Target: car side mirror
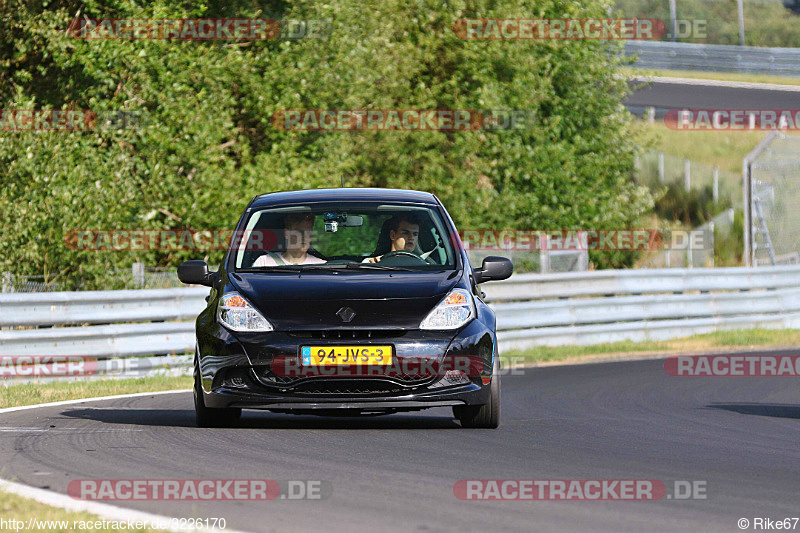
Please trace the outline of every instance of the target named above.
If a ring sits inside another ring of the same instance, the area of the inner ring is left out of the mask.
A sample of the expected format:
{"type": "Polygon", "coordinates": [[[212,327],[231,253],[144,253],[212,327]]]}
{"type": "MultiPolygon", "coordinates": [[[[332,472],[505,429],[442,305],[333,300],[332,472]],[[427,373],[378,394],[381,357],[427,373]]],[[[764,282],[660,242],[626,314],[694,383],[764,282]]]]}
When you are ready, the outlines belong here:
{"type": "Polygon", "coordinates": [[[483,259],[482,269],[473,271],[473,275],[475,279],[475,283],[478,284],[489,281],[503,280],[509,278],[513,272],[513,263],[508,258],[493,256],[489,256],[483,259]]]}
{"type": "Polygon", "coordinates": [[[187,284],[194,284],[208,286],[212,286],[216,276],[215,272],[209,272],[207,262],[200,260],[191,260],[182,263],[177,270],[178,277],[181,282],[187,284]]]}

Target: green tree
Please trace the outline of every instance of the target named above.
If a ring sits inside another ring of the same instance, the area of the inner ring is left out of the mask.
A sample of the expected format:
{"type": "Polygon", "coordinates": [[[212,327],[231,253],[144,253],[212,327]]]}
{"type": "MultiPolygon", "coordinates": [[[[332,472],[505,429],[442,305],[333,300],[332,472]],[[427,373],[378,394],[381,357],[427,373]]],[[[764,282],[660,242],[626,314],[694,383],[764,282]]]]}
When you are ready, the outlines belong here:
{"type": "MultiPolygon", "coordinates": [[[[615,74],[620,61],[619,44],[594,41],[472,41],[459,39],[452,27],[459,18],[605,17],[605,2],[546,2],[394,0],[369,3],[346,1],[328,4],[306,0],[273,3],[109,0],[84,3],[11,1],[0,6],[0,99],[5,109],[91,109],[101,112],[142,111],[148,119],[140,129],[75,132],[0,132],[1,209],[0,270],[54,277],[69,286],[103,287],[120,278],[112,272],[138,261],[167,267],[204,254],[196,252],[88,252],[69,249],[63,240],[70,230],[88,228],[231,228],[252,196],[278,190],[336,186],[343,174],[347,185],[410,188],[432,191],[441,198],[461,228],[629,228],[653,203],[647,190],[630,180],[633,163],[632,119],[621,103],[628,87],[615,74]],[[77,40],[64,31],[78,10],[90,18],[285,17],[295,19],[329,19],[332,29],[329,38],[267,41],[77,40]],[[287,109],[396,109],[525,109],[535,117],[529,128],[505,131],[415,131],[353,132],[282,131],[269,123],[274,112],[287,109]]],[[[633,254],[598,254],[592,259],[601,266],[629,266],[633,254]]],[[[213,251],[207,258],[219,262],[223,253],[213,251]]]]}

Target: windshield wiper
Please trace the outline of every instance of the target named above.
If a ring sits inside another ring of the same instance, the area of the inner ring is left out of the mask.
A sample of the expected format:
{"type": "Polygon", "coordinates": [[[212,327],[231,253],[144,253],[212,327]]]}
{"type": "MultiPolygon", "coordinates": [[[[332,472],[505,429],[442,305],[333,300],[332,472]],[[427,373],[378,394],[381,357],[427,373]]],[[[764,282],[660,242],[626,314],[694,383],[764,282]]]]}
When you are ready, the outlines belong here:
{"type": "Polygon", "coordinates": [[[339,264],[323,264],[299,265],[286,265],[264,266],[244,268],[237,269],[236,272],[244,273],[267,272],[285,272],[300,273],[315,270],[321,270],[330,271],[345,268],[345,265],[339,264]]]}
{"type": "Polygon", "coordinates": [[[278,265],[276,266],[266,266],[256,267],[240,268],[236,270],[236,273],[245,273],[268,272],[300,272],[300,265],[278,265]]]}
{"type": "Polygon", "coordinates": [[[396,266],[382,265],[375,263],[363,263],[351,262],[346,264],[346,268],[351,269],[370,269],[374,270],[397,271],[417,271],[420,269],[416,269],[396,266]]]}

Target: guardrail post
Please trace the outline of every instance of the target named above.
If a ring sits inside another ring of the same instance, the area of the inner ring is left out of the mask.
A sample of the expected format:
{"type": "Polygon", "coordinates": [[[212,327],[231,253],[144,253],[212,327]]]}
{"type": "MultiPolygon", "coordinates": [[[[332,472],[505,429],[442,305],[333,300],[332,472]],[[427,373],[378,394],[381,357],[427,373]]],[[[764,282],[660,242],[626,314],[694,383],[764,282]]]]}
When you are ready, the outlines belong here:
{"type": "Polygon", "coordinates": [[[143,288],[145,285],[145,267],[144,263],[137,263],[132,263],[132,273],[134,284],[137,287],[143,288]]]}
{"type": "Polygon", "coordinates": [[[541,273],[546,273],[550,271],[550,262],[549,243],[549,239],[547,233],[543,233],[539,235],[540,259],[540,269],[541,273]]]}
{"type": "Polygon", "coordinates": [[[649,107],[646,107],[646,116],[647,122],[651,124],[655,122],[655,107],[651,106],[647,106],[649,107]]]}
{"type": "Polygon", "coordinates": [[[715,264],[715,224],[713,219],[709,222],[710,230],[711,244],[710,248],[711,252],[711,263],[710,267],[714,268],[715,264]]]}
{"type": "Polygon", "coordinates": [[[658,153],[658,175],[659,183],[663,183],[664,181],[664,153],[660,151],[658,153]]]}
{"type": "Polygon", "coordinates": [[[14,291],[13,278],[13,274],[10,272],[3,272],[2,279],[2,293],[13,293],[14,291]]]}
{"type": "Polygon", "coordinates": [[[578,263],[578,271],[588,271],[589,260],[588,257],[588,249],[585,249],[580,252],[578,263]]]}

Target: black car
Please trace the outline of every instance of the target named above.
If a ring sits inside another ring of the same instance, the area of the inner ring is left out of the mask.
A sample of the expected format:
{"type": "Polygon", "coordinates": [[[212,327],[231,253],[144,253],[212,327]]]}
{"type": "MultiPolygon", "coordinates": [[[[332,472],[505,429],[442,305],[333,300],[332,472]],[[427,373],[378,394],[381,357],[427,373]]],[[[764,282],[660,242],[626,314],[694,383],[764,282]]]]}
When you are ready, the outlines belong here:
{"type": "Polygon", "coordinates": [[[210,272],[205,261],[186,261],[177,269],[181,282],[211,286],[207,308],[196,318],[195,395],[196,422],[205,428],[232,424],[240,417],[242,408],[299,414],[380,414],[449,406],[464,427],[498,427],[500,408],[500,388],[495,315],[477,286],[484,281],[507,279],[514,268],[507,258],[487,257],[479,270],[472,267],[449,214],[434,194],[405,190],[341,188],[272,193],[255,197],[245,209],[219,272],[210,272]]]}

